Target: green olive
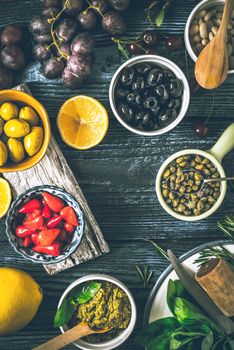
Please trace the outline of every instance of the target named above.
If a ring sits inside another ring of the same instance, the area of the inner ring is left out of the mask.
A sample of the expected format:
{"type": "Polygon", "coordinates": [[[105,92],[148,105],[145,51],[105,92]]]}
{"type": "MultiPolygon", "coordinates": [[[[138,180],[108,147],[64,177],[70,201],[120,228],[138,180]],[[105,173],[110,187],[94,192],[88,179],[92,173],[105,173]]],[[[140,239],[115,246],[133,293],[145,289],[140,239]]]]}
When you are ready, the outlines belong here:
{"type": "Polygon", "coordinates": [[[8,157],[8,153],[6,145],[1,141],[0,142],[0,166],[2,166],[6,164],[8,157]]]}
{"type": "Polygon", "coordinates": [[[4,128],[4,121],[0,116],[0,137],[2,135],[4,128]]]}
{"type": "Polygon", "coordinates": [[[14,104],[10,102],[6,102],[2,104],[0,108],[0,116],[6,121],[11,120],[9,119],[17,118],[18,116],[18,107],[14,104]]]}
{"type": "Polygon", "coordinates": [[[19,119],[27,122],[32,126],[37,126],[39,123],[39,119],[37,114],[33,108],[29,106],[24,106],[26,107],[22,107],[19,113],[19,119]]]}
{"type": "Polygon", "coordinates": [[[25,155],[25,153],[24,148],[22,144],[19,140],[12,138],[10,138],[7,142],[7,144],[9,156],[12,161],[16,163],[20,162],[24,159],[25,155]]]}
{"type": "Polygon", "coordinates": [[[30,127],[28,123],[22,120],[17,119],[13,119],[6,122],[6,124],[4,126],[4,131],[5,133],[8,137],[19,138],[26,136],[30,131],[30,127]]]}
{"type": "Polygon", "coordinates": [[[43,134],[44,136],[43,128],[38,126],[32,128],[30,133],[24,138],[24,146],[25,150],[29,156],[32,156],[36,154],[40,149],[42,145],[43,141],[43,134]]]}

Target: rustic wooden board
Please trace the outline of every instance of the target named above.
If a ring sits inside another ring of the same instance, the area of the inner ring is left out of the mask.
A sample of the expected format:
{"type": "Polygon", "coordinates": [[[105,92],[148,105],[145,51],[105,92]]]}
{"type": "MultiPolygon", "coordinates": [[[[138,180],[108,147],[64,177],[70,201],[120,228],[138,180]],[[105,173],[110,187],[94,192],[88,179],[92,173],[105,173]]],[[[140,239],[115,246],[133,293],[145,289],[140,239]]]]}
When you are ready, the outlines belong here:
{"type": "MultiPolygon", "coordinates": [[[[221,133],[234,119],[234,74],[220,88],[211,92],[203,90],[192,96],[188,112],[181,124],[168,134],[157,137],[140,137],[125,130],[117,121],[111,112],[108,101],[108,90],[111,77],[122,61],[116,48],[101,30],[96,30],[95,35],[96,43],[94,68],[92,77],[83,88],[72,92],[64,87],[57,81],[46,81],[40,73],[38,64],[32,62],[24,72],[16,75],[16,83],[28,82],[33,95],[45,105],[50,115],[53,133],[87,200],[95,217],[98,222],[111,249],[110,253],[53,276],[47,275],[42,267],[37,266],[17,255],[9,244],[5,234],[4,220],[0,220],[0,265],[16,266],[30,273],[42,286],[44,293],[44,300],[37,316],[27,328],[17,334],[0,338],[0,350],[30,350],[36,345],[58,334],[59,330],[54,329],[52,324],[55,309],[59,299],[65,288],[78,277],[92,273],[105,273],[113,275],[123,281],[132,291],[137,304],[138,314],[137,332],[142,323],[144,308],[150,290],[156,280],[168,264],[164,258],[156,255],[154,249],[141,239],[153,238],[165,248],[171,248],[179,255],[203,243],[223,238],[215,223],[226,214],[233,212],[234,204],[234,191],[229,187],[224,203],[216,213],[208,219],[197,223],[185,223],[174,219],[163,211],[155,195],[154,185],[156,173],[164,160],[174,152],[187,148],[210,148],[221,133]],[[90,95],[99,99],[109,111],[110,123],[108,132],[102,143],[93,149],[82,152],[71,149],[63,143],[56,128],[55,119],[60,106],[66,99],[80,93],[90,95]],[[192,124],[199,119],[205,120],[209,113],[214,98],[214,110],[210,120],[211,136],[202,140],[195,137],[192,130],[192,124]],[[154,272],[154,276],[148,288],[144,289],[135,272],[135,265],[147,263],[154,272]]],[[[0,9],[0,25],[17,22],[27,23],[34,14],[39,14],[41,5],[39,0],[12,0],[12,3],[4,4],[0,9]]],[[[174,4],[171,8],[165,22],[159,31],[167,34],[176,33],[182,36],[186,20],[193,7],[197,4],[197,0],[174,0],[174,4]]],[[[129,33],[133,37],[148,27],[143,10],[150,0],[131,0],[132,5],[127,14],[129,33]]],[[[169,53],[160,42],[158,52],[174,61],[186,72],[184,48],[177,52],[169,53]]],[[[224,158],[223,164],[227,174],[234,175],[234,151],[224,158]]],[[[118,350],[141,350],[135,343],[133,335],[130,340],[119,347],[118,350]]],[[[193,63],[189,58],[189,71],[192,77],[193,63]]],[[[65,349],[75,350],[75,346],[71,345],[65,349]]]]}
{"type": "MultiPolygon", "coordinates": [[[[80,205],[84,214],[85,223],[84,230],[84,235],[80,244],[77,249],[68,259],[56,264],[44,265],[44,267],[48,274],[54,274],[75,266],[81,263],[97,257],[104,253],[109,252],[109,248],[103,236],[99,226],[94,217],[83,194],[79,185],[65,159],[56,141],[52,135],[50,143],[46,154],[42,160],[38,164],[27,170],[20,172],[3,173],[4,177],[9,181],[12,187],[14,197],[15,197],[32,187],[42,185],[53,185],[64,189],[75,197],[80,205]]],[[[26,84],[22,84],[15,89],[29,93],[31,93],[26,84]]]]}

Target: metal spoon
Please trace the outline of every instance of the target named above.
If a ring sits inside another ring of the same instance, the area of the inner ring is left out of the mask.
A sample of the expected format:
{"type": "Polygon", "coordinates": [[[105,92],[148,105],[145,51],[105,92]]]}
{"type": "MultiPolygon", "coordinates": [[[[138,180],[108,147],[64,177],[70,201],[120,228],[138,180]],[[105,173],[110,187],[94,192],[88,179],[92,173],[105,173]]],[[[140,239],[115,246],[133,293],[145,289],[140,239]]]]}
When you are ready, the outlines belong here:
{"type": "MultiPolygon", "coordinates": [[[[190,173],[194,172],[195,173],[199,173],[201,180],[198,181],[201,181],[200,187],[197,189],[199,190],[187,192],[185,190],[184,194],[195,194],[201,191],[206,183],[219,182],[231,180],[234,180],[234,177],[224,177],[209,179],[204,179],[203,175],[198,171],[196,170],[183,170],[182,173],[190,173]]],[[[171,177],[174,176],[178,177],[179,175],[175,173],[174,173],[167,178],[166,183],[168,189],[173,192],[177,193],[182,194],[179,190],[172,189],[170,185],[171,181],[171,177]]]]}
{"type": "Polygon", "coordinates": [[[34,348],[33,350],[56,350],[60,349],[69,344],[79,339],[92,334],[98,334],[105,333],[111,330],[111,328],[108,329],[94,330],[89,327],[88,323],[84,322],[82,322],[70,329],[64,333],[52,339],[45,343],[34,348]]]}

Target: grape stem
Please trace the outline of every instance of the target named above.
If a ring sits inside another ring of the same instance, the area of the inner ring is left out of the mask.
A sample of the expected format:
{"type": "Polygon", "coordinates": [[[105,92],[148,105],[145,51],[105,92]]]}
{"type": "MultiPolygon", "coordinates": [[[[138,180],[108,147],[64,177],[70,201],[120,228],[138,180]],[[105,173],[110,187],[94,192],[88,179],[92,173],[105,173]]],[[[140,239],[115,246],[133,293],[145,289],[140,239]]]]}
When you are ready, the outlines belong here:
{"type": "MultiPolygon", "coordinates": [[[[56,38],[55,33],[54,26],[56,22],[60,17],[67,7],[69,0],[66,0],[62,9],[57,15],[56,17],[51,17],[53,18],[48,19],[48,22],[51,26],[51,36],[53,41],[49,47],[49,49],[52,45],[56,45],[55,46],[58,51],[60,55],[61,56],[56,59],[59,61],[63,58],[67,60],[69,59],[69,56],[67,55],[62,51],[61,50],[56,38]]],[[[61,39],[60,42],[61,44],[61,39]]]]}
{"type": "Polygon", "coordinates": [[[94,6],[91,4],[89,0],[86,0],[89,6],[85,11],[87,12],[88,9],[92,9],[97,10],[101,17],[103,18],[104,16],[100,9],[100,7],[94,6]]]}

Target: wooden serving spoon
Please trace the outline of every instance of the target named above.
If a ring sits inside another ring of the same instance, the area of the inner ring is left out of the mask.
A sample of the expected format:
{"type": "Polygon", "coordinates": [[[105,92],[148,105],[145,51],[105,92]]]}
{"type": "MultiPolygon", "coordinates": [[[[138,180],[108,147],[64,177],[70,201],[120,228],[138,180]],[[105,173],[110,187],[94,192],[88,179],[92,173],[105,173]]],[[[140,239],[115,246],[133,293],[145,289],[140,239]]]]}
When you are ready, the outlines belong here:
{"type": "Polygon", "coordinates": [[[227,76],[228,72],[228,58],[226,44],[226,38],[228,25],[230,17],[234,8],[234,0],[226,0],[222,20],[219,29],[216,35],[212,41],[202,50],[196,62],[195,67],[195,75],[196,79],[200,86],[207,89],[212,89],[216,88],[222,84],[225,80],[227,76]]]}
{"type": "Polygon", "coordinates": [[[52,339],[47,342],[32,349],[33,350],[56,350],[60,349],[69,344],[79,339],[92,334],[100,334],[108,332],[111,328],[107,329],[97,330],[92,330],[86,322],[82,322],[70,329],[64,333],[52,339]]]}

